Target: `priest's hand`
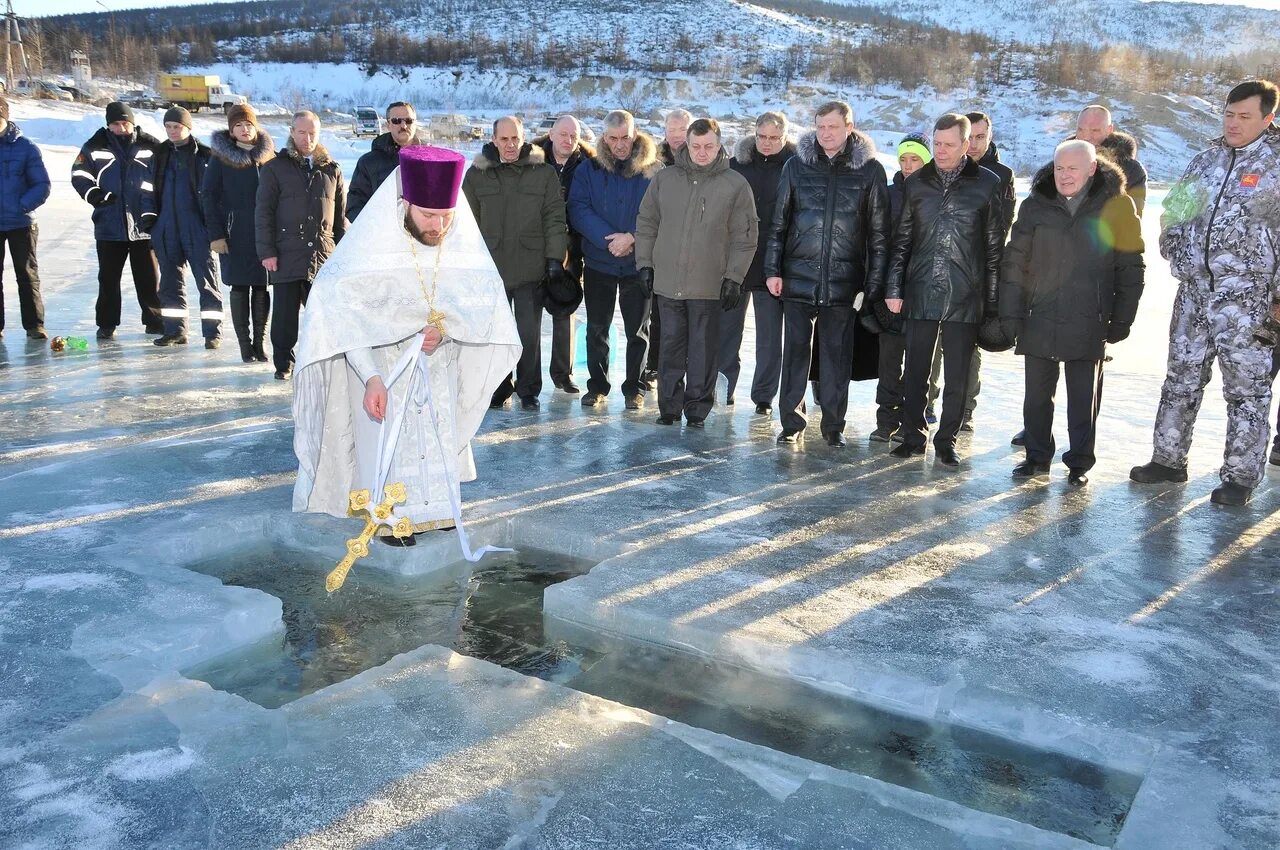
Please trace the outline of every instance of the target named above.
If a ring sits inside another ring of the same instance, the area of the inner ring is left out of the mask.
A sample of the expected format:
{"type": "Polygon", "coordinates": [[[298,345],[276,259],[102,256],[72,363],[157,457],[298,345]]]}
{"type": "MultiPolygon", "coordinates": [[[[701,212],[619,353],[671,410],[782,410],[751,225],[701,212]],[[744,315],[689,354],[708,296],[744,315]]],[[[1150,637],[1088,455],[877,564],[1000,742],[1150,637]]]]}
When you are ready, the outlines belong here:
{"type": "Polygon", "coordinates": [[[443,335],[441,331],[433,326],[427,326],[424,330],[424,337],[422,345],[422,351],[429,355],[435,351],[443,341],[443,335]]]}
{"type": "Polygon", "coordinates": [[[385,416],[387,404],[387,390],[380,376],[375,375],[367,381],[363,402],[364,411],[375,421],[382,422],[385,416]]]}
{"type": "Polygon", "coordinates": [[[266,271],[274,273],[278,271],[278,257],[269,257],[271,258],[266,258],[261,261],[263,267],[266,271]]]}
{"type": "Polygon", "coordinates": [[[903,299],[897,298],[886,298],[884,300],[887,307],[892,313],[896,314],[901,313],[904,305],[903,299]]]}
{"type": "Polygon", "coordinates": [[[780,297],[783,285],[783,279],[780,277],[771,277],[766,280],[766,287],[770,293],[776,297],[780,297]]]}

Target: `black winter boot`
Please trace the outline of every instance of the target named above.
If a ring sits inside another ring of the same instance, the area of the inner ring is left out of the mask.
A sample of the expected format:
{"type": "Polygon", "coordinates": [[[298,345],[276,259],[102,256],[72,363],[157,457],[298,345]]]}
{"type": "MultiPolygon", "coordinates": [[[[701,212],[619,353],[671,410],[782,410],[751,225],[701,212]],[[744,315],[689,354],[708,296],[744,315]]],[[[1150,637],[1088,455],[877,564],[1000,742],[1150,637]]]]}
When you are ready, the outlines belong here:
{"type": "Polygon", "coordinates": [[[229,295],[232,323],[239,344],[240,354],[243,361],[247,363],[253,361],[252,341],[249,328],[250,302],[250,294],[246,287],[229,287],[230,291],[229,295]]]}
{"type": "Polygon", "coordinates": [[[251,311],[254,330],[253,345],[253,357],[259,362],[268,362],[269,359],[265,351],[265,340],[270,308],[270,294],[268,288],[264,286],[256,286],[251,288],[251,311]]]}

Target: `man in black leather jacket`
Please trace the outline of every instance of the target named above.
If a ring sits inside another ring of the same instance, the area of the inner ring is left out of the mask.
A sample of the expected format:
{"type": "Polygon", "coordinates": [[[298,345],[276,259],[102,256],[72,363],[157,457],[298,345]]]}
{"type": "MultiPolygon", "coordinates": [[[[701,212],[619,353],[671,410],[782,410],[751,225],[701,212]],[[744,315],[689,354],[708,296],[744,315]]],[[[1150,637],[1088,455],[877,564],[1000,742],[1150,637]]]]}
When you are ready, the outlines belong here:
{"type": "Polygon", "coordinates": [[[970,368],[980,322],[998,314],[998,282],[1005,233],[1000,179],[966,155],[971,127],[966,116],[948,112],[935,123],[933,161],[908,178],[904,185],[903,207],[894,236],[884,299],[891,312],[905,312],[907,340],[904,383],[903,444],[892,451],[898,458],[924,454],[927,435],[925,412],[929,369],[940,334],[944,353],[944,380],[943,413],[934,442],[937,462],[952,468],[959,466],[954,444],[961,424],[970,368]]]}
{"type": "Polygon", "coordinates": [[[835,448],[846,444],[843,436],[852,363],[849,345],[857,300],[881,296],[887,259],[890,228],[887,176],[870,138],[854,129],[851,106],[837,100],[818,108],[815,131],[807,133],[798,141],[798,153],[783,166],[764,261],[767,289],[783,300],[785,337],[779,409],[782,427],[779,443],[794,442],[806,428],[804,395],[808,379],[814,328],[818,328],[820,372],[817,399],[822,410],[821,431],[827,443],[835,448]]]}

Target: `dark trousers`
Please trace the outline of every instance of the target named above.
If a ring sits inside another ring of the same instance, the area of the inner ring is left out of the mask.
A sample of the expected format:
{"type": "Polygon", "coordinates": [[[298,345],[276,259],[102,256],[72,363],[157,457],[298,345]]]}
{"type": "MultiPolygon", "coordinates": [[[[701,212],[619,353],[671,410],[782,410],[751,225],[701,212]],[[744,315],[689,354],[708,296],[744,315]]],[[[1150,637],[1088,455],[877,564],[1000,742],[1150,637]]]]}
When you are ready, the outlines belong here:
{"type": "Polygon", "coordinates": [[[113,330],[120,325],[122,305],[121,285],[124,266],[127,260],[130,266],[143,325],[147,330],[161,330],[163,326],[158,291],[158,271],[150,240],[118,241],[100,241],[96,242],[99,267],[99,290],[95,310],[96,325],[103,330],[113,330]]]}
{"type": "Polygon", "coordinates": [[[797,302],[783,302],[785,338],[779,407],[782,426],[788,430],[803,430],[807,424],[804,397],[809,377],[815,328],[818,336],[818,356],[820,372],[816,396],[822,412],[821,429],[824,434],[842,432],[845,426],[852,361],[846,342],[848,326],[854,316],[851,306],[818,306],[797,302]]]}
{"type": "Polygon", "coordinates": [[[573,316],[557,316],[552,318],[552,336],[550,366],[550,376],[554,384],[559,385],[572,379],[574,356],[574,339],[572,322],[573,316]]]}
{"type": "Polygon", "coordinates": [[[741,370],[741,361],[740,350],[744,333],[745,319],[750,300],[745,295],[737,307],[727,310],[722,310],[723,314],[720,318],[719,341],[719,348],[717,356],[718,372],[725,375],[727,383],[727,397],[732,398],[735,394],[737,384],[741,370]]]}
{"type": "Polygon", "coordinates": [[[609,331],[616,307],[620,307],[626,335],[626,376],[622,386],[623,395],[644,395],[646,387],[640,379],[645,364],[648,345],[648,323],[651,301],[635,276],[618,276],[588,268],[584,272],[584,301],[587,313],[586,343],[589,376],[588,391],[607,395],[611,387],[608,376],[610,362],[609,331]]]}
{"type": "MultiPolygon", "coordinates": [[[[34,222],[30,227],[0,232],[0,274],[2,274],[6,243],[11,255],[18,292],[22,327],[26,330],[41,328],[44,323],[44,307],[41,295],[37,256],[38,227],[34,222]]],[[[3,290],[0,286],[0,331],[4,328],[3,290]]]]}
{"type": "Polygon", "coordinates": [[[239,342],[243,344],[261,346],[270,311],[270,292],[265,285],[259,286],[228,286],[233,326],[239,342]]]}
{"type": "Polygon", "coordinates": [[[905,444],[914,448],[922,448],[927,440],[927,425],[925,417],[930,369],[940,335],[943,351],[943,411],[934,440],[935,447],[954,448],[956,437],[962,422],[973,353],[976,347],[978,328],[977,323],[945,322],[907,319],[904,379],[904,398],[902,432],[905,444]]]}
{"type": "Polygon", "coordinates": [[[892,432],[901,427],[904,401],[904,361],[906,350],[906,334],[883,332],[878,335],[879,354],[878,369],[878,380],[876,394],[877,412],[876,416],[877,428],[892,432]]]}
{"type": "Polygon", "coordinates": [[[278,372],[291,372],[295,361],[294,348],[298,339],[299,319],[301,308],[305,305],[311,286],[311,281],[273,282],[275,308],[271,316],[270,336],[271,340],[273,365],[278,372]]]}
{"type": "Polygon", "coordinates": [[[704,420],[713,406],[719,348],[719,330],[723,312],[718,300],[678,300],[655,294],[663,337],[660,346],[660,355],[658,385],[659,407],[661,414],[679,417],[682,413],[690,420],[704,420]]]}
{"type": "Polygon", "coordinates": [[[196,283],[199,298],[202,335],[206,340],[220,338],[223,315],[223,304],[217,261],[206,240],[203,250],[187,250],[176,237],[168,239],[154,238],[153,244],[160,270],[159,295],[165,334],[187,334],[188,310],[186,292],[185,267],[189,265],[196,283]]]}
{"type": "Polygon", "coordinates": [[[539,284],[529,283],[507,291],[507,297],[513,309],[522,350],[514,375],[508,373],[492,394],[492,403],[501,404],[515,393],[522,399],[538,397],[542,389],[541,366],[541,329],[543,313],[543,304],[539,284]]]}
{"type": "Polygon", "coordinates": [[[782,300],[763,290],[751,292],[756,336],[755,367],[751,391],[751,400],[757,404],[771,404],[779,390],[783,364],[783,341],[784,313],[782,300]]]}
{"type": "Polygon", "coordinates": [[[647,353],[646,370],[655,372],[659,371],[659,360],[661,344],[661,319],[660,312],[651,303],[650,312],[649,326],[647,337],[649,341],[647,353]]]}
{"type": "MultiPolygon", "coordinates": [[[[1079,361],[1062,362],[1066,380],[1068,429],[1070,445],[1062,460],[1070,468],[1091,469],[1095,464],[1096,423],[1100,407],[1102,384],[1102,361],[1079,361]]],[[[1026,459],[1039,464],[1051,464],[1055,453],[1055,443],[1052,431],[1055,407],[1054,402],[1059,376],[1059,361],[1031,356],[1025,356],[1025,392],[1023,409],[1025,437],[1026,459]]]]}

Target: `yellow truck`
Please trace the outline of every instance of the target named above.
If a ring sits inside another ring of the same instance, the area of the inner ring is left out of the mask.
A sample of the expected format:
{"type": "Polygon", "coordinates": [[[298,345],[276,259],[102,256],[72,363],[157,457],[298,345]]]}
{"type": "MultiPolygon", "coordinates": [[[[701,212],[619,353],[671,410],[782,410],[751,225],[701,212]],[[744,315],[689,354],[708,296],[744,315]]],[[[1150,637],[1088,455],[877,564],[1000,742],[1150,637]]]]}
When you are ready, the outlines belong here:
{"type": "Polygon", "coordinates": [[[194,112],[204,108],[218,109],[224,112],[229,111],[233,106],[246,103],[246,98],[231,91],[229,87],[222,84],[217,75],[196,75],[162,74],[158,76],[156,88],[161,98],[170,104],[184,107],[194,112]]]}

